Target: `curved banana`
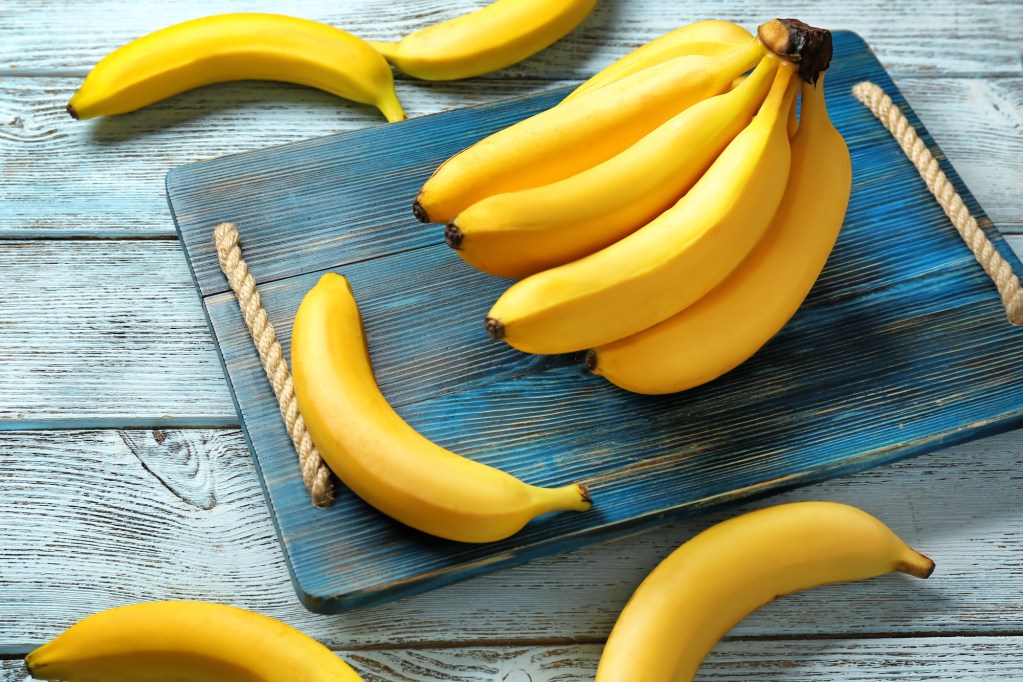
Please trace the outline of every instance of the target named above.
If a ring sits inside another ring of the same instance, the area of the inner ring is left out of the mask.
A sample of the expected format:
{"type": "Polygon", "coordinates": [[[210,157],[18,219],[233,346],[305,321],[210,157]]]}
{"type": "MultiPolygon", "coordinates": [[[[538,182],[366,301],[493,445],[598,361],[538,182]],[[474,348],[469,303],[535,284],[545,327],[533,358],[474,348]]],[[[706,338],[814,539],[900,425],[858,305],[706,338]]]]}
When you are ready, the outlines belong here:
{"type": "Polygon", "coordinates": [[[679,112],[697,102],[727,90],[733,78],[756,65],[764,54],[764,48],[755,39],[737,50],[718,57],[682,56],[654,66],[567,103],[554,107],[497,132],[456,155],[440,166],[419,192],[413,207],[416,217],[423,222],[448,223],[459,213],[478,201],[492,195],[535,187],[566,178],[604,161],[621,152],[679,112]]]}
{"type": "Polygon", "coordinates": [[[488,334],[530,353],[563,353],[586,349],[628,336],[665,319],[693,303],[721,281],[743,260],[765,231],[783,196],[790,165],[790,151],[786,128],[789,109],[799,83],[793,65],[784,61],[779,67],[771,90],[755,118],[727,147],[683,198],[647,225],[605,249],[568,264],[537,273],[512,285],[496,302],[486,320],[488,334]]]}
{"type": "Polygon", "coordinates": [[[152,682],[187,680],[191,682],[278,682],[283,679],[301,682],[361,682],[361,676],[322,644],[278,620],[242,609],[214,603],[179,601],[162,601],[118,607],[87,617],[26,657],[26,664],[33,679],[72,682],[130,682],[143,679],[152,682]]]}
{"type": "Polygon", "coordinates": [[[553,489],[531,486],[498,469],[461,457],[429,441],[406,423],[389,405],[375,382],[358,309],[346,278],[327,273],[302,301],[294,322],[291,346],[292,367],[296,398],[310,435],[329,467],[356,495],[388,516],[431,535],[464,542],[491,542],[513,535],[535,516],[558,510],[584,511],[592,505],[585,488],[575,484],[553,489]]]}
{"type": "Polygon", "coordinates": [[[368,43],[345,31],[314,21],[274,14],[236,13],[211,16],[184,22],[152,33],[125,45],[106,56],[94,67],[67,106],[70,116],[80,119],[130,112],[181,92],[207,84],[244,79],[284,81],[314,87],[347,99],[376,106],[389,121],[403,120],[405,115],[395,91],[392,72],[384,59],[368,43]]]}
{"type": "Polygon", "coordinates": [[[563,180],[535,188],[487,197],[458,214],[445,233],[447,241],[469,265],[501,277],[519,278],[581,258],[618,241],[660,215],[689,190],[722,151],[750,121],[767,94],[780,60],[771,55],[765,56],[745,85],[691,106],[611,159],[563,180]]]}
{"type": "Polygon", "coordinates": [[[725,281],[691,306],[672,317],[634,335],[592,350],[586,355],[589,368],[620,387],[637,393],[658,394],[680,391],[711,381],[737,366],[757,352],[791,318],[814,284],[828,257],[842,226],[851,190],[851,161],[845,142],[828,117],[821,80],[816,87],[803,83],[801,121],[792,145],[792,165],[786,193],[765,235],[748,256],[725,281]]]}
{"type": "Polygon", "coordinates": [[[705,20],[682,26],[647,43],[608,66],[583,83],[565,98],[562,102],[570,101],[586,91],[603,86],[651,66],[678,56],[693,55],[715,56],[733,50],[753,38],[752,34],[737,24],[721,20],[705,20]]]}
{"type": "Polygon", "coordinates": [[[391,63],[405,73],[420,79],[435,81],[467,78],[498,70],[524,60],[549,46],[572,31],[594,8],[597,0],[498,0],[484,8],[428,27],[410,34],[398,42],[370,42],[391,63]]]}
{"type": "Polygon", "coordinates": [[[898,570],[925,579],[934,569],[934,562],[909,547],[878,519],[855,507],[827,502],[799,502],[764,508],[717,524],[682,545],[658,565],[640,585],[622,611],[605,646],[596,675],[596,682],[691,682],[703,659],[716,642],[744,617],[778,597],[822,585],[870,578],[898,570]]]}

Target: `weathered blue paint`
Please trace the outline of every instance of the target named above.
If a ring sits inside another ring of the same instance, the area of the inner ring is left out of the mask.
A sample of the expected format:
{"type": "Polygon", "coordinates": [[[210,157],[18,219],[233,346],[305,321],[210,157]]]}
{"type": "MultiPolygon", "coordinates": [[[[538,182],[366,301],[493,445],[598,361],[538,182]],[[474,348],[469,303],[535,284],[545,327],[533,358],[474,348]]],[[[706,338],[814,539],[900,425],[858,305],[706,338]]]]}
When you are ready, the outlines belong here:
{"type": "Polygon", "coordinates": [[[628,394],[585,372],[576,356],[531,357],[489,340],[482,329],[483,314],[508,283],[474,271],[442,244],[441,227],[416,224],[409,209],[417,189],[437,164],[475,139],[558,101],[564,90],[197,164],[173,171],[167,178],[170,201],[301,598],[312,610],[331,612],[389,600],[710,508],[862,469],[1012,427],[1023,418],[1023,330],[1006,323],[996,292],[894,141],[848,91],[862,78],[876,81],[903,107],[1002,254],[1019,264],[861,39],[839,32],[827,90],[833,118],[851,146],[855,188],[842,237],[821,279],[796,317],[752,360],[718,381],[683,394],[659,397],[628,394]],[[335,507],[321,511],[310,506],[277,406],[212,250],[212,227],[223,219],[238,222],[247,259],[287,353],[292,316],[301,298],[323,271],[338,270],[350,278],[361,305],[380,384],[405,418],[428,437],[463,454],[493,464],[536,484],[588,483],[597,502],[592,512],[545,517],[508,541],[475,547],[437,540],[400,526],[367,507],[342,487],[335,507]]]}

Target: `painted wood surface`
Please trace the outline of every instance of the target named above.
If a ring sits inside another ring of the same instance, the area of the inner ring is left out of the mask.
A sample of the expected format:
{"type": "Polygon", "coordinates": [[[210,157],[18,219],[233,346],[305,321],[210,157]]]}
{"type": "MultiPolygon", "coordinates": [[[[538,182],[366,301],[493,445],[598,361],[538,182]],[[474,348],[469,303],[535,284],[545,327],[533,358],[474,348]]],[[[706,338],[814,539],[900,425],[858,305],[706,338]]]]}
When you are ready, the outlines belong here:
{"type": "MultiPolygon", "coordinates": [[[[373,110],[310,89],[267,83],[223,84],[191,91],[126,116],[77,122],[67,117],[62,104],[78,85],[78,78],[58,77],[32,78],[6,77],[0,80],[0,151],[4,166],[4,182],[0,184],[0,237],[175,237],[165,195],[164,178],[169,169],[191,162],[377,125],[381,119],[373,110]]],[[[896,77],[897,85],[994,222],[1005,232],[1023,230],[1023,215],[1018,202],[1018,188],[1023,185],[1023,78],[982,79],[974,77],[950,79],[896,77]]],[[[411,118],[469,105],[536,93],[564,85],[566,81],[477,79],[455,83],[404,83],[401,98],[411,118]]]]}
{"type": "MultiPolygon", "coordinates": [[[[300,596],[310,609],[329,612],[380,603],[484,572],[744,498],[849,472],[1013,426],[1023,417],[1023,331],[1006,323],[996,293],[899,147],[848,90],[859,80],[873,80],[905,104],[863,41],[852,33],[839,32],[826,86],[831,116],[853,152],[854,187],[845,227],[827,268],[799,314],[757,357],[721,380],[681,395],[653,398],[628,394],[583,371],[579,356],[530,356],[490,341],[481,330],[485,313],[509,283],[470,269],[441,242],[441,227],[419,224],[411,215],[412,198],[439,163],[473,142],[560,101],[563,90],[186,166],[167,175],[170,203],[250,441],[300,596]],[[588,485],[597,504],[586,514],[559,514],[530,525],[509,540],[480,546],[441,542],[393,522],[350,495],[327,511],[310,506],[291,444],[243,321],[218,265],[210,233],[223,219],[237,222],[248,262],[287,357],[290,323],[300,301],[325,269],[348,276],[360,305],[381,388],[409,422],[433,441],[537,485],[556,487],[575,481],[588,485]]],[[[984,214],[960,184],[959,191],[984,225],[984,214]]],[[[1015,260],[993,229],[995,245],[1015,260]]]]}
{"type": "MultiPolygon", "coordinates": [[[[0,280],[7,284],[7,295],[0,297],[0,360],[6,381],[0,381],[0,429],[130,426],[236,425],[238,420],[179,244],[162,240],[0,240],[0,280]],[[175,361],[171,364],[164,359],[165,352],[175,361]],[[153,279],[163,283],[154,290],[153,279]]],[[[1023,238],[1009,236],[1009,242],[1023,255],[1023,238]]],[[[391,382],[392,390],[400,390],[400,382],[391,382]]]]}
{"type": "MultiPolygon", "coordinates": [[[[884,682],[890,680],[935,680],[985,682],[992,680],[1019,680],[1023,675],[1023,664],[1014,658],[1023,643],[1022,637],[962,638],[952,637],[886,640],[826,639],[796,642],[784,641],[724,641],[708,658],[697,677],[700,682],[790,682],[794,680],[823,680],[829,682],[884,682]]],[[[418,649],[410,651],[338,651],[368,682],[580,682],[593,680],[601,648],[597,645],[566,645],[554,647],[525,647],[418,649]]],[[[0,661],[0,682],[20,682],[26,679],[19,661],[0,661]]]]}
{"type": "MultiPolygon", "coordinates": [[[[687,538],[733,512],[668,524],[653,531],[512,568],[384,606],[333,616],[313,615],[297,603],[243,439],[236,430],[22,432],[0,434],[0,525],[9,531],[0,547],[3,597],[0,601],[0,656],[25,653],[91,612],[130,602],[168,598],[224,601],[277,617],[339,650],[400,649],[439,646],[550,646],[603,642],[627,598],[654,565],[687,538]]],[[[1023,476],[1023,455],[1017,434],[1005,434],[780,495],[769,503],[815,499],[850,503],[874,513],[939,564],[927,582],[896,574],[852,585],[831,586],[778,600],[740,623],[730,636],[745,639],[886,638],[968,636],[1018,636],[1023,630],[1023,564],[1017,492],[1023,476]]],[[[738,508],[736,512],[768,504],[760,502],[738,508]]]]}
{"type": "MultiPolygon", "coordinates": [[[[194,296],[148,293],[148,272],[186,272],[180,250],[154,241],[88,241],[95,237],[169,237],[173,232],[162,189],[165,170],[183,163],[370,125],[376,118],[365,108],[300,88],[254,83],[212,86],[115,120],[74,123],[65,117],[63,104],[93,62],[122,41],[174,21],[214,11],[281,8],[266,0],[245,4],[189,0],[145,6],[123,1],[4,0],[0,19],[0,237],[45,240],[0,243],[0,282],[12,275],[48,288],[34,296],[8,286],[0,300],[0,428],[26,428],[34,423],[101,426],[235,421],[223,379],[195,371],[215,356],[210,339],[201,340],[202,316],[194,296]],[[90,326],[73,345],[89,362],[51,364],[74,325],[37,321],[52,309],[90,326]],[[138,324],[122,335],[102,333],[119,304],[130,319],[176,319],[174,328],[138,324]],[[158,360],[169,337],[192,348],[172,378],[158,360]],[[137,366],[138,389],[123,375],[100,391],[106,366],[137,366]],[[96,263],[103,250],[118,265],[106,274],[96,263]],[[7,380],[12,369],[31,383],[16,391],[7,380]],[[126,249],[134,255],[130,264],[115,255],[126,249]],[[51,275],[27,278],[33,267],[51,275]],[[103,280],[119,279],[121,294],[103,280]]],[[[296,624],[337,648],[394,646],[386,651],[351,655],[383,661],[372,679],[589,680],[600,644],[624,598],[651,566],[700,522],[675,524],[625,540],[531,563],[395,604],[337,618],[312,616],[296,603],[242,437],[235,431],[130,432],[146,462],[127,454],[118,431],[92,431],[99,446],[73,432],[57,430],[3,435],[21,440],[0,450],[0,531],[17,526],[25,542],[0,541],[0,651],[17,657],[91,611],[138,598],[193,597],[241,602],[296,624]],[[161,478],[192,502],[159,503],[166,488],[161,478]],[[573,660],[556,674],[542,667],[567,655],[573,660]],[[579,657],[565,638],[580,635],[579,657]],[[203,510],[210,489],[217,503],[203,510]],[[25,509],[36,515],[26,531],[25,509]],[[69,524],[78,534],[56,532],[69,524]]],[[[743,647],[742,669],[714,653],[698,679],[940,679],[973,680],[1019,679],[1019,643],[1008,636],[1022,632],[1018,491],[1021,466],[1019,433],[985,440],[801,491],[868,507],[900,527],[912,523],[947,568],[941,592],[922,609],[886,610],[887,585],[837,587],[779,602],[742,625],[735,635],[757,641],[726,642],[720,653],[743,647]],[[869,636],[852,650],[834,638],[869,636]]],[[[789,2],[781,11],[863,34],[967,184],[1004,231],[1019,231],[1023,221],[1018,188],[1023,186],[1019,28],[1023,17],[1012,0],[952,4],[828,2],[789,2]]],[[[617,4],[618,20],[496,77],[452,85],[398,82],[403,101],[413,115],[555,87],[549,73],[582,74],[690,18],[724,16],[751,26],[780,7],[714,0],[617,4]]],[[[372,38],[394,38],[419,22],[482,5],[484,0],[410,0],[409,17],[394,20],[394,2],[305,0],[288,6],[293,13],[342,23],[372,38]]],[[[18,661],[0,661],[0,679],[21,679],[18,661]]],[[[924,587],[937,590],[940,573],[924,587]]]]}
{"type": "MultiPolygon", "coordinates": [[[[752,28],[780,13],[800,17],[814,25],[857,31],[885,55],[884,66],[898,75],[952,76],[967,73],[990,75],[1023,75],[1018,38],[1023,32],[1023,21],[1017,0],[987,0],[982,3],[936,3],[926,0],[845,2],[790,1],[785,4],[726,0],[601,0],[593,13],[576,31],[531,59],[495,74],[504,80],[580,78],[647,41],[688,22],[704,18],[728,19],[752,28]]],[[[38,0],[4,0],[4,21],[10,32],[0,49],[0,69],[36,74],[85,74],[100,58],[120,44],[171,23],[225,11],[282,11],[282,3],[271,0],[250,0],[241,7],[230,0],[188,0],[156,6],[139,5],[131,0],[75,0],[58,6],[38,0]],[[89,40],[82,40],[83,27],[89,27],[89,40]]],[[[485,5],[487,0],[352,0],[345,2],[307,0],[287,6],[289,12],[336,25],[369,40],[393,40],[435,21],[446,19],[485,5]]]]}

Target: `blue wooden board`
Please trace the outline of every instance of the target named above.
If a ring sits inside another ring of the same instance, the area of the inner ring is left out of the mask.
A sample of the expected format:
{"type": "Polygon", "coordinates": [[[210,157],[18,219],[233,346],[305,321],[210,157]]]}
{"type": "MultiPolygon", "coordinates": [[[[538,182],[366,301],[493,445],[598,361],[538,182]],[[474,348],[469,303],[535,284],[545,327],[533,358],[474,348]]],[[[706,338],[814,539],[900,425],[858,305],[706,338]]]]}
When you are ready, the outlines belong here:
{"type": "Polygon", "coordinates": [[[997,247],[1020,273],[1019,264],[865,44],[857,35],[839,31],[826,91],[833,119],[851,146],[855,183],[844,230],[823,274],[798,314],[758,355],[722,379],[680,395],[654,397],[629,394],[586,372],[577,355],[529,356],[487,338],[483,316],[509,282],[474,271],[443,244],[442,226],[416,223],[409,208],[418,188],[440,162],[480,138],[560,101],[565,89],[195,164],[171,171],[167,180],[169,200],[300,597],[313,611],[334,612],[394,599],[547,554],[618,536],[661,521],[854,471],[1013,427],[1023,421],[1023,329],[1008,324],[993,287],[893,139],[850,94],[852,84],[868,78],[883,87],[904,110],[997,247]],[[586,482],[597,502],[591,512],[549,515],[504,542],[469,546],[431,538],[386,519],[338,485],[338,501],[330,510],[313,508],[301,483],[295,455],[241,316],[217,263],[211,229],[225,219],[238,223],[245,255],[287,355],[293,316],[302,297],[324,271],[341,271],[351,280],[363,313],[371,352],[382,390],[406,419],[426,436],[459,453],[495,465],[537,485],[586,482]]]}

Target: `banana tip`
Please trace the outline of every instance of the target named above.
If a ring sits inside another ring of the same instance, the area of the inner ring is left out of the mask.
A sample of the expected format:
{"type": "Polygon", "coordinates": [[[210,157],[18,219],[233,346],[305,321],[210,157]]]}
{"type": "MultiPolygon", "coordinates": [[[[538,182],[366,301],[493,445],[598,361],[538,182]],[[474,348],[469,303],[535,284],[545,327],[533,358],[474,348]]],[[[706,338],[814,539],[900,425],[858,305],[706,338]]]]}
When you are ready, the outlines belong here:
{"type": "Polygon", "coordinates": [[[598,364],[598,359],[596,351],[592,349],[587,350],[584,359],[585,368],[591,372],[596,372],[598,364]]]}
{"type": "Polygon", "coordinates": [[[72,119],[79,120],[79,116],[77,111],[73,105],[69,103],[66,106],[66,110],[69,115],[72,119]]]}
{"type": "Polygon", "coordinates": [[[492,317],[487,317],[485,321],[485,327],[488,334],[493,340],[500,340],[504,338],[505,334],[505,327],[501,321],[492,317]]]}
{"type": "Polygon", "coordinates": [[[935,562],[922,554],[918,554],[912,561],[904,561],[898,568],[900,571],[921,579],[926,579],[932,575],[936,566],[935,562]]]}
{"type": "Polygon", "coordinates": [[[582,498],[583,502],[592,505],[593,501],[587,486],[581,484],[577,484],[578,490],[582,498]]]}
{"type": "Polygon", "coordinates": [[[414,202],[412,208],[413,214],[417,220],[423,223],[431,222],[425,210],[417,198],[414,202]]]}
{"type": "Polygon", "coordinates": [[[444,234],[447,245],[453,249],[459,249],[464,238],[464,234],[456,224],[452,223],[446,226],[444,234]]]}

